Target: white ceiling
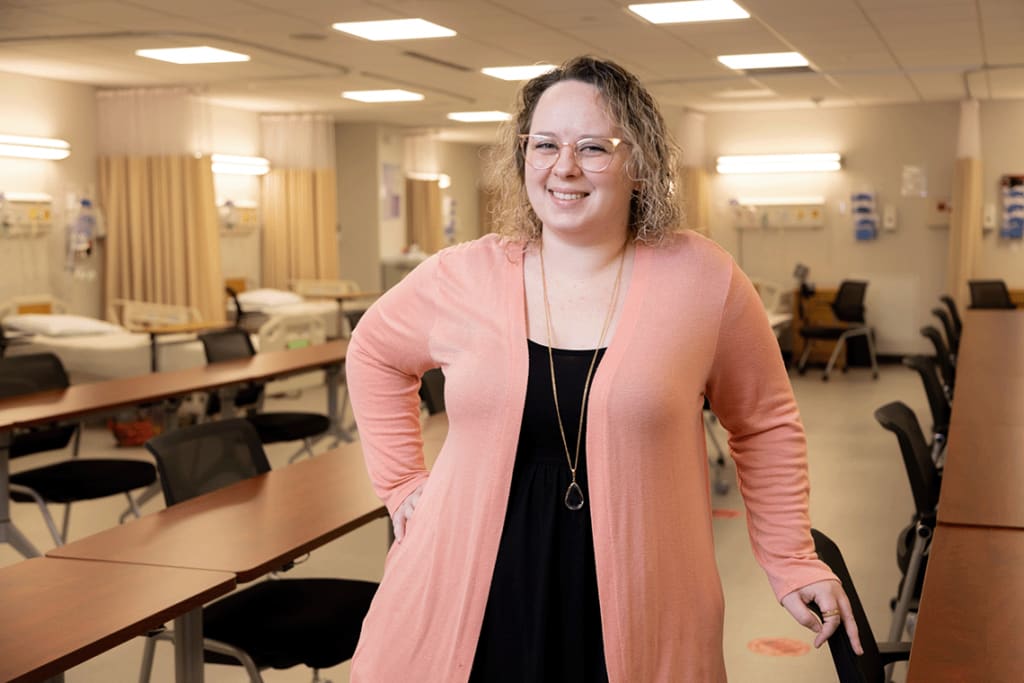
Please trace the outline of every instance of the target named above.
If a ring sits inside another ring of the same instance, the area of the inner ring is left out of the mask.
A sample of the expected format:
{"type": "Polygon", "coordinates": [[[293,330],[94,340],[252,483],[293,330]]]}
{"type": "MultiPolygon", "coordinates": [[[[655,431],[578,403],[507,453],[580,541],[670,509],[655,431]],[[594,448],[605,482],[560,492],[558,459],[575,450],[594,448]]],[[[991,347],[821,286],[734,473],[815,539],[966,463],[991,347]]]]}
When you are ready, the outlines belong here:
{"type": "Polygon", "coordinates": [[[341,121],[373,121],[436,132],[453,139],[488,139],[492,129],[488,124],[454,124],[444,117],[448,111],[508,109],[518,86],[480,74],[481,67],[551,62],[586,53],[614,59],[641,76],[668,112],[689,108],[704,111],[758,108],[784,108],[956,100],[969,94],[980,99],[1024,99],[1024,0],[737,0],[752,15],[749,20],[661,26],[651,25],[626,10],[626,0],[174,0],[0,0],[0,70],[109,87],[191,84],[202,87],[215,103],[255,111],[327,111],[341,121]],[[330,29],[333,22],[395,18],[421,17],[458,31],[455,38],[373,43],[330,29]],[[810,60],[814,73],[743,76],[714,60],[720,54],[798,50],[810,60]],[[178,66],[136,57],[135,49],[203,44],[251,54],[251,62],[215,65],[178,66]],[[421,103],[365,104],[340,99],[341,90],[395,87],[417,90],[427,96],[421,103]]]}

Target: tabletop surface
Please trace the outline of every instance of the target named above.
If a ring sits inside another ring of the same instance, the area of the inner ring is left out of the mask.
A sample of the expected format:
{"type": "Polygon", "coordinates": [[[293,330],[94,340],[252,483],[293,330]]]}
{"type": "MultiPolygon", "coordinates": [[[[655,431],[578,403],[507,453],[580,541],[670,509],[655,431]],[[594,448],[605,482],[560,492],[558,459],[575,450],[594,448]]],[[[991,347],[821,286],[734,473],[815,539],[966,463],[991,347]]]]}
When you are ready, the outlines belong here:
{"type": "Polygon", "coordinates": [[[964,331],[957,363],[957,376],[938,516],[939,522],[1024,529],[1024,311],[969,311],[964,316],[964,331]]]}
{"type": "MultiPolygon", "coordinates": [[[[46,556],[139,563],[233,572],[240,583],[250,581],[321,545],[388,513],[372,488],[358,444],[349,444],[194,498],[49,551],[46,556]]],[[[446,414],[431,415],[423,428],[424,452],[428,468],[435,462],[449,428],[446,414]]]]}
{"type": "Polygon", "coordinates": [[[55,675],[232,590],[236,579],[230,573],[115,563],[43,558],[33,558],[0,569],[0,681],[15,682],[41,679],[55,675]]]}
{"type": "Polygon", "coordinates": [[[223,362],[182,370],[162,372],[85,384],[77,384],[61,390],[53,390],[0,400],[0,429],[31,425],[83,415],[92,412],[145,403],[247,381],[259,380],[342,362],[347,351],[347,340],[335,340],[299,349],[261,352],[247,359],[223,362]]]}
{"type": "Polygon", "coordinates": [[[49,557],[103,560],[233,572],[240,582],[250,581],[323,544],[386,513],[385,509],[374,493],[358,449],[340,448],[228,486],[49,551],[49,557]]]}
{"type": "Polygon", "coordinates": [[[908,683],[961,683],[965,681],[992,683],[1019,683],[1022,679],[1020,656],[1024,649],[1024,599],[1020,590],[1024,583],[1024,532],[1013,529],[992,529],[939,524],[933,540],[907,676],[908,683]]]}

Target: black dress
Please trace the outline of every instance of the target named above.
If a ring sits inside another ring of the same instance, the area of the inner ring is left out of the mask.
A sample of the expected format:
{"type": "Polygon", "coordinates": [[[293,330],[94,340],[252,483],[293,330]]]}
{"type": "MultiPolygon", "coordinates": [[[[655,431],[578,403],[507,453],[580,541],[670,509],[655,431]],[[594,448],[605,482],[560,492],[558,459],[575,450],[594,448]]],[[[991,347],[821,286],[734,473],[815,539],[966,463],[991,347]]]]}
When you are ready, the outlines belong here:
{"type": "MultiPolygon", "coordinates": [[[[604,656],[585,460],[585,432],[581,447],[576,479],[587,501],[581,510],[568,510],[563,500],[571,478],[554,408],[547,347],[529,341],[529,375],[524,412],[505,521],[479,641],[470,678],[470,683],[603,683],[608,681],[604,656]]],[[[583,388],[594,351],[553,350],[560,408],[570,453],[574,453],[583,388]]]]}

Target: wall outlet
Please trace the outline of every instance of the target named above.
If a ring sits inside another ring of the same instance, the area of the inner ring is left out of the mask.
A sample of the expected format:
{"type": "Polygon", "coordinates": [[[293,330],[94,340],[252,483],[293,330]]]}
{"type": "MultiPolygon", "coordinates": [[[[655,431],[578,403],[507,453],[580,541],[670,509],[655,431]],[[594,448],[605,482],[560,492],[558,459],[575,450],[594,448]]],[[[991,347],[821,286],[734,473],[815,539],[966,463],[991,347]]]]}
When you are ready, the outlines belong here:
{"type": "Polygon", "coordinates": [[[983,219],[982,224],[984,229],[994,229],[998,227],[998,218],[996,205],[992,203],[985,203],[983,211],[983,219]]]}
{"type": "Polygon", "coordinates": [[[897,213],[894,205],[890,204],[886,204],[883,209],[882,220],[882,228],[886,231],[895,231],[897,227],[897,213]]]}

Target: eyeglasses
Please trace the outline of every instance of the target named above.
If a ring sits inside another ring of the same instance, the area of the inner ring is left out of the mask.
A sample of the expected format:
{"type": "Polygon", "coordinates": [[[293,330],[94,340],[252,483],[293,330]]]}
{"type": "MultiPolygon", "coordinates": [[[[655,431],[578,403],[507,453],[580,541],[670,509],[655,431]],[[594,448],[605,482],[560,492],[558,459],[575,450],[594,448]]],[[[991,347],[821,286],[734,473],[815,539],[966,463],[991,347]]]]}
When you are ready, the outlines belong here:
{"type": "Polygon", "coordinates": [[[573,142],[562,142],[553,136],[533,134],[518,135],[523,145],[525,161],[536,170],[544,170],[552,168],[558,161],[562,148],[568,146],[573,152],[575,163],[584,170],[590,172],[602,172],[608,168],[619,145],[628,143],[618,138],[592,137],[581,138],[573,142]]]}

